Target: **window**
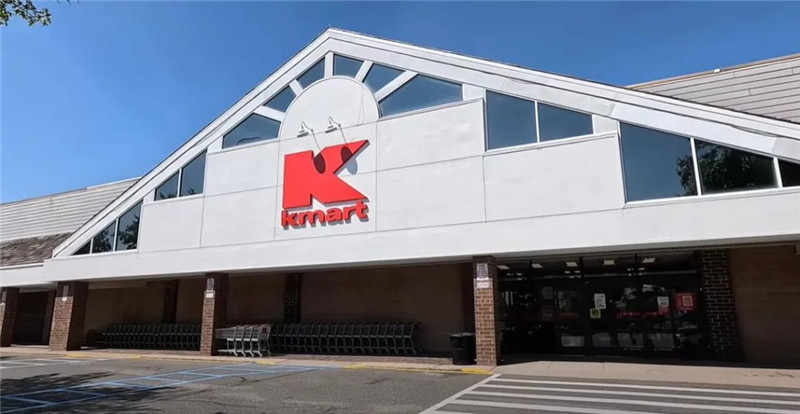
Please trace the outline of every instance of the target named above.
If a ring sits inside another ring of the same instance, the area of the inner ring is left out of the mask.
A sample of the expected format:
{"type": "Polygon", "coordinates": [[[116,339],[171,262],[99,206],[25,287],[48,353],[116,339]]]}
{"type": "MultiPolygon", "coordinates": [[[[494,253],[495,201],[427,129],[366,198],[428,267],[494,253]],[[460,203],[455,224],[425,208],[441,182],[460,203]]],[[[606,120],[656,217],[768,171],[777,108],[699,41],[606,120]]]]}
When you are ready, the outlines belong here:
{"type": "Polygon", "coordinates": [[[486,91],[486,101],[488,144],[488,149],[494,149],[537,142],[535,119],[535,103],[533,102],[498,93],[486,91]]]}
{"type": "Polygon", "coordinates": [[[541,103],[538,103],[539,141],[545,141],[591,134],[593,133],[592,119],[591,115],[557,107],[541,103]]]}
{"type": "Polygon", "coordinates": [[[697,161],[700,172],[700,184],[703,194],[721,193],[740,190],[752,190],[760,188],[768,188],[777,186],[772,158],[743,151],[695,139],[695,149],[697,153],[697,161]]]}
{"type": "Polygon", "coordinates": [[[115,250],[119,251],[124,250],[131,250],[137,248],[139,224],[142,203],[141,201],[130,209],[119,218],[117,226],[117,240],[115,250]]]}
{"type": "Polygon", "coordinates": [[[73,253],[73,255],[82,255],[89,254],[90,252],[90,245],[91,241],[87,242],[83,246],[73,253]]]}
{"type": "Polygon", "coordinates": [[[354,78],[360,69],[363,63],[362,61],[338,55],[334,55],[333,68],[333,74],[336,76],[345,76],[354,78]]]}
{"type": "Polygon", "coordinates": [[[200,194],[203,192],[205,166],[206,152],[204,152],[191,161],[185,166],[182,169],[181,174],[180,193],[180,197],[189,195],[200,194]]]}
{"type": "Polygon", "coordinates": [[[697,193],[690,139],[675,135],[627,124],[620,123],[621,141],[626,197],[628,201],[633,201],[693,195],[697,193]]]}
{"type": "Polygon", "coordinates": [[[462,86],[458,84],[421,75],[418,75],[413,78],[380,102],[380,107],[382,116],[387,116],[423,108],[436,106],[462,100],[462,86]]]}
{"type": "Polygon", "coordinates": [[[178,173],[176,172],[157,188],[155,194],[155,201],[177,197],[178,193],[178,179],[179,181],[178,173]]]}
{"type": "Polygon", "coordinates": [[[269,100],[265,105],[270,108],[283,112],[287,112],[286,111],[294,98],[295,98],[295,93],[291,88],[287,86],[276,95],[269,100]]]}
{"type": "Polygon", "coordinates": [[[223,148],[226,148],[253,142],[277,138],[280,126],[280,122],[273,120],[257,114],[252,114],[235,127],[223,137],[223,148]]]}
{"type": "Polygon", "coordinates": [[[783,160],[779,160],[779,167],[783,186],[786,187],[800,186],[800,164],[792,163],[783,160]]]}
{"type": "Polygon", "coordinates": [[[109,225],[103,230],[96,235],[92,240],[92,246],[91,253],[96,253],[109,252],[113,250],[114,246],[116,221],[109,225]]]}
{"type": "Polygon", "coordinates": [[[296,79],[304,89],[310,85],[316,81],[322,79],[324,76],[324,59],[322,59],[300,76],[296,79]]]}
{"type": "Polygon", "coordinates": [[[373,64],[366,76],[363,82],[374,92],[378,91],[401,74],[403,72],[397,69],[377,64],[373,64]]]}

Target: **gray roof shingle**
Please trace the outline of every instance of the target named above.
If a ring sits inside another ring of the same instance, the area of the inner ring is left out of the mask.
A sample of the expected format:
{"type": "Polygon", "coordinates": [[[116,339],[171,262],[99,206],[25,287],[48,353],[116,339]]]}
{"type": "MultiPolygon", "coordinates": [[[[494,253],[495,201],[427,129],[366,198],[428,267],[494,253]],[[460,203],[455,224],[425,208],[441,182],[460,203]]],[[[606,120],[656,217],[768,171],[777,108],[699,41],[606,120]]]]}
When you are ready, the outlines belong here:
{"type": "Polygon", "coordinates": [[[27,264],[40,263],[47,259],[51,258],[53,250],[72,233],[61,233],[50,235],[25,238],[0,242],[0,267],[27,264]]]}

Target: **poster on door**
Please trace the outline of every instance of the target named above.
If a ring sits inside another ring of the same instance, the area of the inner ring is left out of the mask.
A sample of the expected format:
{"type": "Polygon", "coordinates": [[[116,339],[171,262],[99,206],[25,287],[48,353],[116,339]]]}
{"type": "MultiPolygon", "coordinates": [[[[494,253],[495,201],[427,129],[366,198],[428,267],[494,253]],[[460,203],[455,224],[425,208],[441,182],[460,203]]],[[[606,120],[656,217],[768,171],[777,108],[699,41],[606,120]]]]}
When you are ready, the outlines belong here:
{"type": "Polygon", "coordinates": [[[606,297],[604,293],[595,293],[593,297],[594,299],[594,308],[597,309],[606,309],[606,297]]]}
{"type": "Polygon", "coordinates": [[[680,311],[691,312],[696,310],[696,296],[694,292],[680,292],[674,294],[675,304],[675,308],[680,311]]]}
{"type": "Polygon", "coordinates": [[[658,310],[659,315],[668,315],[669,313],[669,296],[658,296],[657,298],[658,310]]]}

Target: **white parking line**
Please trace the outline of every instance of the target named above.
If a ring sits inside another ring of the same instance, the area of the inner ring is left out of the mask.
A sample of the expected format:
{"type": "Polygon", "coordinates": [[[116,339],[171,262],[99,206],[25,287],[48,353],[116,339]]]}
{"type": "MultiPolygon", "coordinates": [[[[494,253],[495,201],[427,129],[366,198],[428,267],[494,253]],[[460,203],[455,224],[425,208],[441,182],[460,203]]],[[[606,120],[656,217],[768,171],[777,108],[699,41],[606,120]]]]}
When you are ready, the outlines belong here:
{"type": "Polygon", "coordinates": [[[83,359],[61,358],[44,359],[40,358],[34,358],[31,359],[0,360],[0,370],[4,369],[25,368],[49,366],[57,365],[86,363],[100,361],[105,361],[109,359],[83,359]]]}

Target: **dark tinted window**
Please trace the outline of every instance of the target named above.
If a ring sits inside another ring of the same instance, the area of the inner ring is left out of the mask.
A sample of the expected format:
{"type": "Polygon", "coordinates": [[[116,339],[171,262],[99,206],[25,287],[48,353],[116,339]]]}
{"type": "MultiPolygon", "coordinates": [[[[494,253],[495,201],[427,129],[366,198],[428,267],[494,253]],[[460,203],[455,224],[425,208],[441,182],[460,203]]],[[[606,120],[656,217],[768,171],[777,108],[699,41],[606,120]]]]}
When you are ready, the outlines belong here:
{"type": "Polygon", "coordinates": [[[79,249],[72,254],[74,255],[82,255],[89,254],[90,252],[90,242],[88,242],[85,244],[79,249]]]}
{"type": "Polygon", "coordinates": [[[539,102],[538,106],[539,116],[539,127],[540,141],[545,141],[591,134],[593,133],[592,119],[590,115],[545,104],[539,102]]]}
{"type": "Polygon", "coordinates": [[[370,69],[363,82],[374,92],[379,90],[402,73],[402,71],[400,70],[377,64],[373,64],[370,69]]]}
{"type": "Polygon", "coordinates": [[[159,200],[172,198],[177,197],[178,193],[178,173],[176,172],[157,188],[155,194],[155,200],[159,200]]]}
{"type": "Polygon", "coordinates": [[[418,75],[409,81],[380,102],[381,112],[383,116],[391,115],[410,111],[423,108],[435,106],[462,100],[462,88],[460,84],[450,82],[437,79],[422,75],[418,75]]]}
{"type": "Polygon", "coordinates": [[[742,151],[727,147],[698,140],[695,140],[697,158],[703,194],[718,193],[723,192],[774,187],[776,183],[772,158],[742,151]]]}
{"type": "Polygon", "coordinates": [[[779,160],[779,167],[781,175],[782,183],[784,187],[800,186],[800,164],[791,163],[783,160],[779,160]]]}
{"type": "Polygon", "coordinates": [[[305,88],[314,82],[324,77],[324,58],[314,65],[299,77],[297,79],[298,83],[304,88],[305,88]]]}
{"type": "Polygon", "coordinates": [[[283,112],[285,112],[291,103],[295,96],[294,92],[291,88],[287,86],[265,104],[267,107],[283,112]]]}
{"type": "Polygon", "coordinates": [[[342,76],[355,77],[363,63],[362,61],[350,58],[337,55],[334,55],[333,70],[333,74],[338,76],[342,76]]]}
{"type": "Polygon", "coordinates": [[[183,167],[181,175],[180,196],[199,194],[203,192],[205,164],[206,152],[204,152],[191,161],[185,166],[183,167]]]}
{"type": "Polygon", "coordinates": [[[116,222],[112,223],[103,230],[96,235],[93,239],[92,249],[92,253],[108,252],[113,250],[114,245],[115,231],[115,226],[116,222]]]}
{"type": "Polygon", "coordinates": [[[623,165],[627,200],[632,201],[684,196],[697,194],[690,140],[684,137],[622,123],[620,123],[623,165]]]}
{"type": "Polygon", "coordinates": [[[116,251],[137,249],[140,214],[142,202],[141,201],[130,209],[119,218],[117,229],[117,238],[116,251]]]}
{"type": "Polygon", "coordinates": [[[535,106],[534,102],[498,93],[486,91],[488,143],[488,148],[493,149],[537,142],[535,120],[535,106]]]}
{"type": "Polygon", "coordinates": [[[277,138],[280,126],[280,122],[256,114],[252,114],[235,127],[223,137],[223,148],[226,148],[248,143],[277,138]]]}

